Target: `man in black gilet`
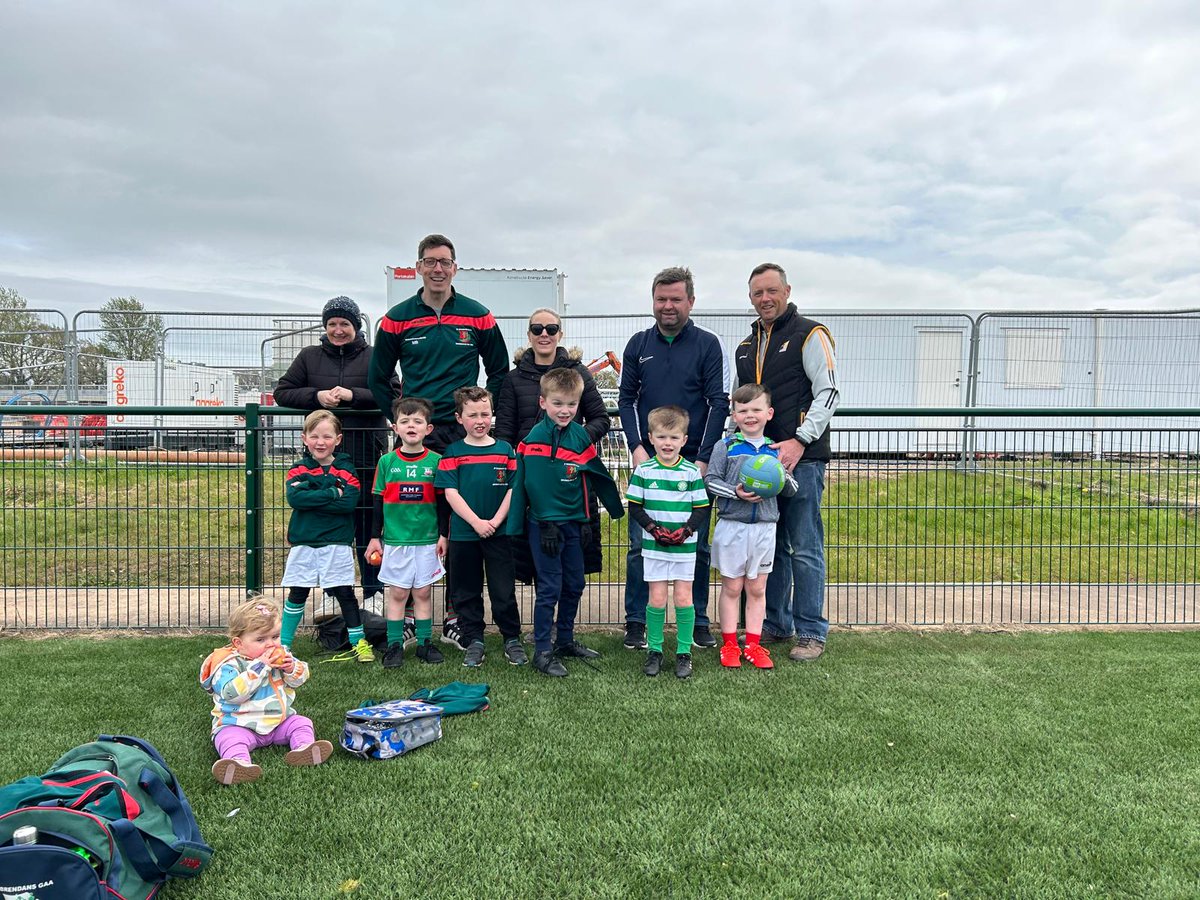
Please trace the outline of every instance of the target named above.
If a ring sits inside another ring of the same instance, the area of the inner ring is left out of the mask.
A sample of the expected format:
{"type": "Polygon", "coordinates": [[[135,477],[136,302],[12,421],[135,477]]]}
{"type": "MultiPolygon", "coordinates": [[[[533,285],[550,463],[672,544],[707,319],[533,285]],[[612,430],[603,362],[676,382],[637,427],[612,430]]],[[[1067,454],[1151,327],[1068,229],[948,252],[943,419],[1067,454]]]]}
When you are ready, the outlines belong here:
{"type": "Polygon", "coordinates": [[[794,497],[779,497],[780,517],[777,528],[773,570],[768,577],[762,642],[796,641],[788,656],[795,661],[813,661],[822,654],[828,630],[824,609],[825,579],[824,536],[820,508],[826,466],[830,453],[829,422],[839,402],[833,341],[826,326],[801,316],[789,300],[791,289],[782,266],[765,262],[751,271],[748,296],[759,315],[748,338],[734,350],[738,384],[762,383],[771,391],[774,415],[765,430],[783,465],[791,471],[799,487],[794,497]]]}

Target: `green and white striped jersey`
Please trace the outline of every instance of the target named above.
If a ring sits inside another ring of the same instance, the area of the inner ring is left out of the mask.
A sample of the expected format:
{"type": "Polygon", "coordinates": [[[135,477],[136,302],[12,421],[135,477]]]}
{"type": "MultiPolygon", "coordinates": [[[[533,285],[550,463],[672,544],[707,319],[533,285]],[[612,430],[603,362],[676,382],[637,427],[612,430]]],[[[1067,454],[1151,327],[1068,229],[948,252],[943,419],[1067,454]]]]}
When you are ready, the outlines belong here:
{"type": "MultiPolygon", "coordinates": [[[[626,495],[628,500],[642,505],[653,521],[673,531],[685,525],[695,508],[709,505],[709,499],[697,465],[681,457],[671,466],[665,465],[655,456],[637,466],[630,479],[626,495]]],[[[677,546],[661,546],[643,530],[642,541],[643,558],[670,560],[696,552],[697,536],[693,534],[684,544],[677,546]]]]}

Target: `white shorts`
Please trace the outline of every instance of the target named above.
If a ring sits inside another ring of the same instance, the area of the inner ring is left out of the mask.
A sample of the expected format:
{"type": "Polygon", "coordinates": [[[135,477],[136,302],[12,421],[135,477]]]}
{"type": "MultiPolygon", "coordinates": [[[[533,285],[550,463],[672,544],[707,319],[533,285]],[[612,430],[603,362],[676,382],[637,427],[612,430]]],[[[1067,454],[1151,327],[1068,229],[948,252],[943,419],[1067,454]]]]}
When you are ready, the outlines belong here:
{"type": "Polygon", "coordinates": [[[287,587],[314,587],[329,588],[341,586],[353,586],[356,582],[354,555],[354,548],[348,545],[330,545],[321,547],[293,546],[289,552],[281,585],[287,587]]]}
{"type": "Polygon", "coordinates": [[[711,548],[711,563],[721,576],[729,578],[754,578],[772,571],[776,540],[776,523],[745,523],[722,519],[718,521],[714,531],[711,548]]]}
{"type": "Polygon", "coordinates": [[[665,581],[693,581],[695,576],[696,562],[696,557],[694,553],[690,553],[671,560],[643,556],[643,578],[644,582],[665,581]]]}
{"type": "Polygon", "coordinates": [[[379,571],[379,581],[387,586],[405,588],[423,588],[436,582],[446,573],[436,552],[436,543],[427,545],[407,546],[384,545],[383,558],[379,571]]]}

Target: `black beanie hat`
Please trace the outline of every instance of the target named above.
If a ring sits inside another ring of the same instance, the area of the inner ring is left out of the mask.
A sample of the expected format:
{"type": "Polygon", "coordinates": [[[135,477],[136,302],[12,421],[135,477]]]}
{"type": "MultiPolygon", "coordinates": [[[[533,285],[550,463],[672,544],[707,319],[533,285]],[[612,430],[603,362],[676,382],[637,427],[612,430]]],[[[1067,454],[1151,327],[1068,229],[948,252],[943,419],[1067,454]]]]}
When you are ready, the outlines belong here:
{"type": "Polygon", "coordinates": [[[344,318],[352,323],[356,332],[361,331],[362,327],[361,313],[356,303],[351,299],[345,296],[339,296],[333,298],[326,303],[322,315],[322,323],[327,324],[329,320],[334,317],[344,318]]]}

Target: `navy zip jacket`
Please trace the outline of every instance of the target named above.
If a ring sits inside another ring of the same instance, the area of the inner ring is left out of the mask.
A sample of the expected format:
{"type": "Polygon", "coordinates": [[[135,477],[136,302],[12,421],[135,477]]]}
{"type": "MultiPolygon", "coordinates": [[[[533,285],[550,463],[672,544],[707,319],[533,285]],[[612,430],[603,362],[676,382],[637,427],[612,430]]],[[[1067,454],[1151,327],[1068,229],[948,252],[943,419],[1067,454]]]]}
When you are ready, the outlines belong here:
{"type": "Polygon", "coordinates": [[[687,459],[707,463],[714,444],[722,435],[729,410],[728,394],[730,377],[724,346],[716,334],[690,320],[671,342],[666,339],[656,325],[633,336],[625,348],[621,374],[618,405],[621,422],[631,453],[640,443],[652,456],[655,452],[648,439],[647,418],[650,411],[660,406],[678,405],[689,413],[688,440],[681,454],[687,459]]]}

